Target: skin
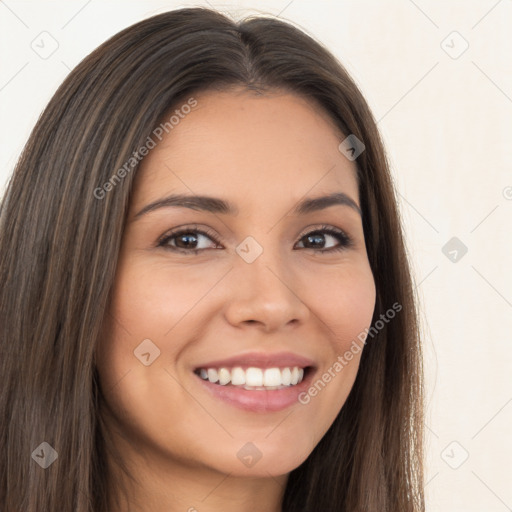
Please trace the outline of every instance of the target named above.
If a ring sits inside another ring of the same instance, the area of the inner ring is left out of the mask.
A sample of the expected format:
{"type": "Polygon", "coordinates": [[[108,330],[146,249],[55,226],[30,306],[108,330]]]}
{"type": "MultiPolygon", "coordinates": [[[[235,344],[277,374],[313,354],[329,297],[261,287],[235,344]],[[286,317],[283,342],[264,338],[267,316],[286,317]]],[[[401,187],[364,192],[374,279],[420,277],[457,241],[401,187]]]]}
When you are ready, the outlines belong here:
{"type": "MultiPolygon", "coordinates": [[[[144,158],[136,178],[120,254],[112,299],[96,355],[100,382],[109,409],[105,419],[126,464],[140,482],[140,488],[128,484],[130,510],[158,512],[186,511],[211,512],[279,512],[288,474],[305,460],[337,417],[353,385],[361,356],[360,352],[306,405],[297,402],[283,411],[260,413],[240,410],[208,394],[193,371],[197,364],[251,351],[270,352],[291,351],[313,359],[318,369],[315,382],[371,323],[377,293],[368,260],[361,217],[357,211],[343,204],[299,216],[288,213],[300,199],[344,191],[360,208],[355,165],[337,149],[344,137],[321,109],[308,100],[282,91],[262,96],[236,88],[225,92],[213,91],[195,95],[198,105],[144,158]],[[232,201],[240,210],[237,216],[172,207],[157,209],[135,219],[135,214],[148,204],[171,193],[211,195],[232,201]],[[197,234],[191,245],[203,251],[194,255],[181,235],[166,244],[185,248],[186,254],[156,246],[159,238],[176,228],[194,226],[213,231],[218,241],[197,234]],[[304,237],[324,224],[343,230],[354,241],[352,246],[336,252],[318,252],[340,245],[340,240],[326,233],[315,243],[304,237]],[[250,265],[234,250],[249,235],[263,248],[263,253],[250,265]],[[147,367],[133,353],[144,339],[151,339],[161,354],[147,367]],[[242,463],[236,453],[250,440],[263,455],[251,468],[242,463]]],[[[111,471],[121,478],[114,465],[111,471]]]]}

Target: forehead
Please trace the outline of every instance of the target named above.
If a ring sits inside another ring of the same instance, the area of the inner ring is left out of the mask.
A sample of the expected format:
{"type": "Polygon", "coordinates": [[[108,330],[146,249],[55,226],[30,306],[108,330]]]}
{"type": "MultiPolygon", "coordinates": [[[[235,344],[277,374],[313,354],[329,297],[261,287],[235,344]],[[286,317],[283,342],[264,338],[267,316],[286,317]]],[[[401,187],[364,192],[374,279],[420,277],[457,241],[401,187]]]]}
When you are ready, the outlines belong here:
{"type": "Polygon", "coordinates": [[[143,201],[155,199],[167,192],[198,193],[238,199],[248,206],[263,199],[273,204],[294,198],[335,190],[347,193],[358,203],[358,197],[355,162],[349,161],[337,148],[345,137],[323,109],[314,102],[290,93],[280,92],[259,96],[251,92],[237,90],[229,92],[210,91],[194,95],[197,104],[170,129],[144,159],[137,175],[134,193],[135,207],[143,201]]]}

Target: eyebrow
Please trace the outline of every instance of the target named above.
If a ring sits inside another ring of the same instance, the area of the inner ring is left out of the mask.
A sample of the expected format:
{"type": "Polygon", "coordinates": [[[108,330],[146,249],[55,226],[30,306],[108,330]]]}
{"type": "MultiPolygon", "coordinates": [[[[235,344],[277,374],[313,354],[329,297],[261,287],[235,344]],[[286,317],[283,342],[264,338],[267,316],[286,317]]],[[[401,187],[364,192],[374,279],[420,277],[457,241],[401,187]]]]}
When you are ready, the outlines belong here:
{"type": "MultiPolygon", "coordinates": [[[[222,214],[238,215],[239,209],[232,203],[224,199],[201,195],[174,194],[155,201],[145,206],[135,215],[134,220],[135,220],[148,213],[161,208],[174,207],[179,207],[208,212],[222,214]]],[[[307,198],[300,201],[292,210],[293,214],[302,215],[324,209],[336,205],[342,205],[350,207],[362,216],[361,209],[353,199],[344,193],[339,192],[314,198],[307,198]]]]}

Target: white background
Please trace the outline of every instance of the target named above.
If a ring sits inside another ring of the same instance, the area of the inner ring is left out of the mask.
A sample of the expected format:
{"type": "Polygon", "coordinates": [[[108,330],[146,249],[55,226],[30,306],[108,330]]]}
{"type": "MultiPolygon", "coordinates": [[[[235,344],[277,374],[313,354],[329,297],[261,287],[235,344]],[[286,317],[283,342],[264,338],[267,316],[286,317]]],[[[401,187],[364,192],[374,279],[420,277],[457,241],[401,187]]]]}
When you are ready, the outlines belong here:
{"type": "Polygon", "coordinates": [[[500,512],[512,509],[512,379],[512,274],[509,268],[512,257],[512,0],[473,0],[437,2],[423,0],[363,1],[325,1],[205,2],[68,0],[27,2],[10,0],[0,2],[0,195],[23,146],[42,109],[70,70],[99,44],[126,26],[158,13],[188,5],[209,5],[239,18],[256,11],[290,20],[324,43],[341,61],[361,88],[375,116],[389,152],[421,306],[427,378],[427,511],[446,512],[500,512]],[[57,50],[44,59],[32,47],[58,45],[57,50]],[[455,262],[443,254],[443,247],[454,236],[460,246],[444,249],[455,262]],[[464,48],[462,36],[470,47],[459,55],[464,48]],[[467,253],[462,255],[460,244],[467,246],[467,253]]]}

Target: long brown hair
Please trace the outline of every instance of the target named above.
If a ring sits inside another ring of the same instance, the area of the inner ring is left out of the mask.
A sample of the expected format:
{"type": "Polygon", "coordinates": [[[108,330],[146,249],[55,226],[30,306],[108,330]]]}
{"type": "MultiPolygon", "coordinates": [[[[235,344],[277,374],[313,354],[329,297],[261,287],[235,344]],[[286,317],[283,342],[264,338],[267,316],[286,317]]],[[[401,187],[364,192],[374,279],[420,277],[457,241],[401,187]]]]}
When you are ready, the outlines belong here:
{"type": "Polygon", "coordinates": [[[377,292],[373,324],[396,302],[403,308],[366,344],[354,386],[338,417],[304,463],[290,473],[282,505],[285,512],[327,511],[416,512],[424,511],[422,453],[423,449],[423,405],[422,360],[415,294],[394,190],[382,141],[367,103],[342,65],[323,46],[291,24],[273,18],[251,17],[237,23],[215,11],[202,8],[186,8],[153,16],[121,31],[90,54],[71,72],[49,103],[32,132],[12,176],[1,205],[0,230],[0,366],[3,383],[0,398],[0,454],[0,509],[5,512],[46,512],[51,511],[106,512],[111,484],[105,460],[110,443],[102,422],[102,395],[93,356],[110,298],[132,185],[139,164],[125,165],[143,145],[168,110],[199,91],[243,86],[254,91],[286,90],[316,101],[332,118],[344,135],[354,134],[367,146],[356,162],[365,241],[377,292]],[[126,171],[109,192],[97,193],[123,165],[126,171]],[[35,460],[55,453],[59,458],[44,470],[35,460]]]}

